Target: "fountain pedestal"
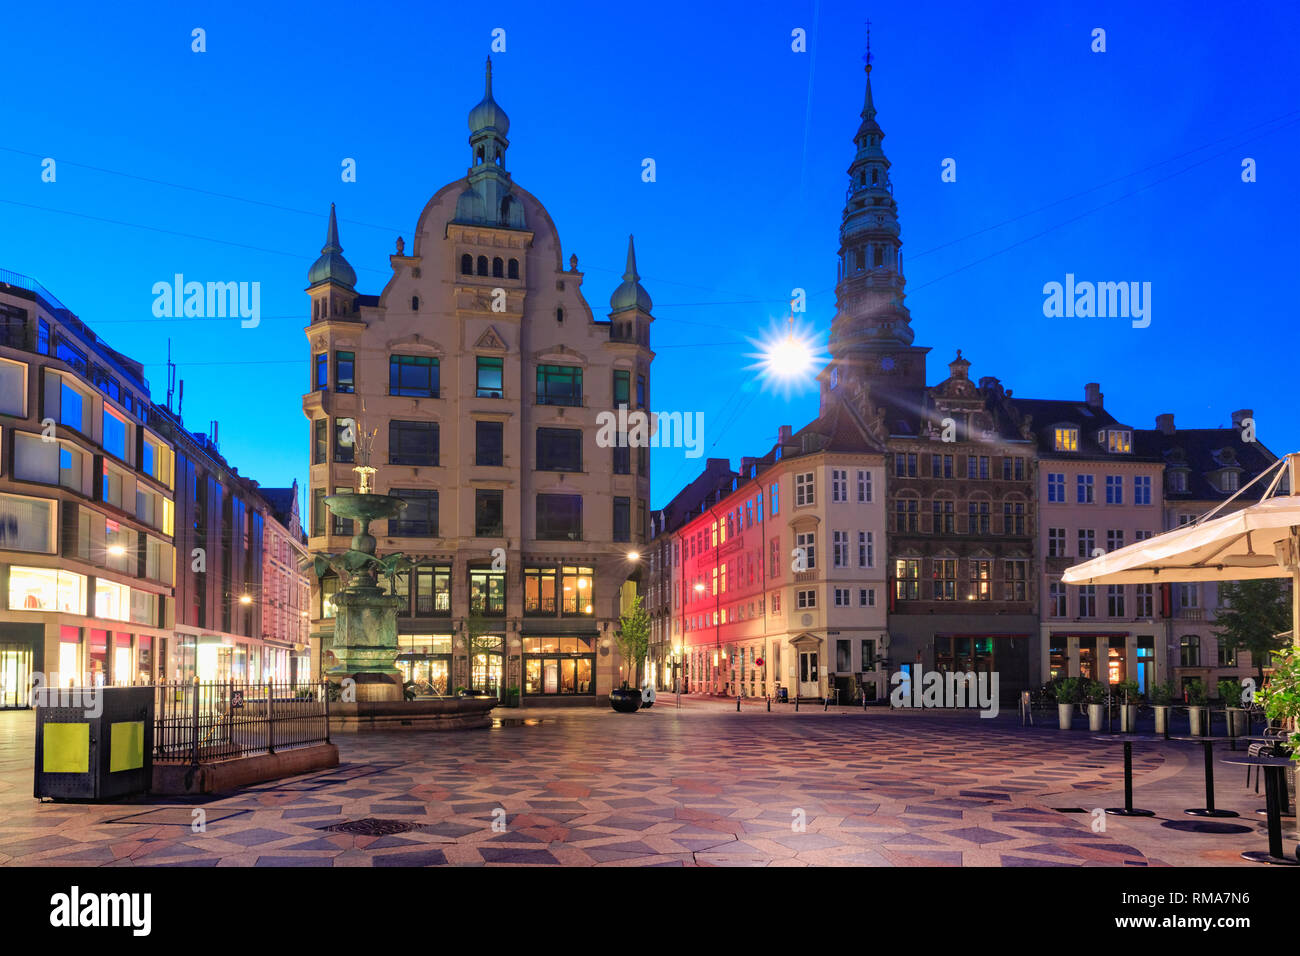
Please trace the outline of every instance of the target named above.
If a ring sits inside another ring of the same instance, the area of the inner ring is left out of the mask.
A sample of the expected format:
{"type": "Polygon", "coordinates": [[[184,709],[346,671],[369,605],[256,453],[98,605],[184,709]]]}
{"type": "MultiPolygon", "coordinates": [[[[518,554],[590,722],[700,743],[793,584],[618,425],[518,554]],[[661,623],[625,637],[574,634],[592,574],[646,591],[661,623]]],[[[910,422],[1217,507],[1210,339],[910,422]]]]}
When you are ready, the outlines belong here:
{"type": "Polygon", "coordinates": [[[347,677],[354,680],[357,701],[403,701],[403,682],[401,671],[393,664],[398,653],[395,614],[405,602],[375,586],[358,586],[341,590],[335,596],[336,615],[333,642],[336,664],[326,672],[331,682],[340,682],[347,677]]]}

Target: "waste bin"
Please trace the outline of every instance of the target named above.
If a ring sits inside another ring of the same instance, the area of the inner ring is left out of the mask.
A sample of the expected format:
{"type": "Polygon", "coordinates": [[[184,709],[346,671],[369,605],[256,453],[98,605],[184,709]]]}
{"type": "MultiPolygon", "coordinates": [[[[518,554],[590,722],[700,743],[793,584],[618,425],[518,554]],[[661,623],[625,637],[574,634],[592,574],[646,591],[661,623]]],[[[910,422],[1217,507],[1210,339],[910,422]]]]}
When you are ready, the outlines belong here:
{"type": "Polygon", "coordinates": [[[37,690],[34,794],[36,798],[107,800],[147,792],[151,786],[155,699],[153,687],[98,687],[90,688],[44,688],[37,690]]]}

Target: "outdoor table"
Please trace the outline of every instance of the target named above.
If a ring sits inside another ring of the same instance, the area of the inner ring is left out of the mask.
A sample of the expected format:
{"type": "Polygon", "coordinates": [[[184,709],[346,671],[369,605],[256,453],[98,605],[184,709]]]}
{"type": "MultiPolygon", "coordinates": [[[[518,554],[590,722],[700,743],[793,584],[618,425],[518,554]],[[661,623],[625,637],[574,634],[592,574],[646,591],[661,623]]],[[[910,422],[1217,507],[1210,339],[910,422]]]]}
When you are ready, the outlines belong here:
{"type": "MultiPolygon", "coordinates": [[[[1256,735],[1249,735],[1236,738],[1247,742],[1274,743],[1287,743],[1285,739],[1281,738],[1256,735]]],[[[1281,803],[1280,817],[1295,818],[1295,814],[1290,805],[1289,794],[1283,789],[1282,794],[1284,798],[1281,803]]],[[[1269,813],[1267,808],[1261,808],[1255,811],[1258,815],[1265,816],[1269,813]]]]}
{"type": "Polygon", "coordinates": [[[1156,742],[1165,740],[1164,735],[1146,735],[1122,734],[1120,735],[1094,735],[1093,739],[1106,743],[1124,743],[1124,783],[1125,805],[1121,808],[1106,808],[1106,814],[1126,816],[1155,816],[1155,811],[1132,807],[1132,744],[1134,740],[1145,742],[1156,742]]]}
{"type": "Polygon", "coordinates": [[[1206,807],[1186,809],[1185,814],[1209,817],[1236,817],[1240,815],[1233,811],[1216,809],[1214,801],[1214,787],[1212,746],[1215,741],[1232,740],[1240,740],[1240,737],[1215,736],[1200,736],[1181,736],[1170,738],[1178,741],[1197,742],[1204,746],[1206,807]]]}
{"type": "Polygon", "coordinates": [[[1289,757],[1242,757],[1224,761],[1232,764],[1261,767],[1265,776],[1268,826],[1269,849],[1265,851],[1245,851],[1240,855],[1248,860],[1279,865],[1300,865],[1300,860],[1285,855],[1281,832],[1281,808],[1285,791],[1285,768],[1293,764],[1289,757]]]}

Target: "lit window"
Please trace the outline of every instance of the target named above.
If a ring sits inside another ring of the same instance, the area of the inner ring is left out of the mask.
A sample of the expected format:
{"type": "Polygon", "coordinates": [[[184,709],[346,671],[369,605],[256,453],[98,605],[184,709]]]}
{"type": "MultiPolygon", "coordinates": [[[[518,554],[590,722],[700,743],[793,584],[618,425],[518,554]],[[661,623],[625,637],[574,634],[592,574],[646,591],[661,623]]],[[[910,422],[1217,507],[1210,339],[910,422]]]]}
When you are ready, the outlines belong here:
{"type": "Polygon", "coordinates": [[[1054,446],[1056,451],[1078,451],[1078,428],[1059,427],[1055,429],[1055,439],[1054,446]]]}

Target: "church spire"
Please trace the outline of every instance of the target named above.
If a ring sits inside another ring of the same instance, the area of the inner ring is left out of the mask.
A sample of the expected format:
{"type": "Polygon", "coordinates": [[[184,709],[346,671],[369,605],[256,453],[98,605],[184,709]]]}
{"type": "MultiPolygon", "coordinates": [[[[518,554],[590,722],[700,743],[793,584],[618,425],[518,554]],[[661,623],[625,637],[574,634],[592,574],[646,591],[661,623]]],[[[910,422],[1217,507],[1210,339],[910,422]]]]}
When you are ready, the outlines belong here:
{"type": "Polygon", "coordinates": [[[836,319],[833,323],[830,344],[833,355],[849,351],[874,350],[911,345],[913,338],[909,313],[903,303],[905,281],[902,269],[900,229],[889,171],[891,166],[881,146],[885,134],[877,122],[872,87],[873,62],[869,42],[865,59],[866,80],[861,122],[853,140],[857,149],[848,170],[849,182],[841,223],[836,319]]]}

